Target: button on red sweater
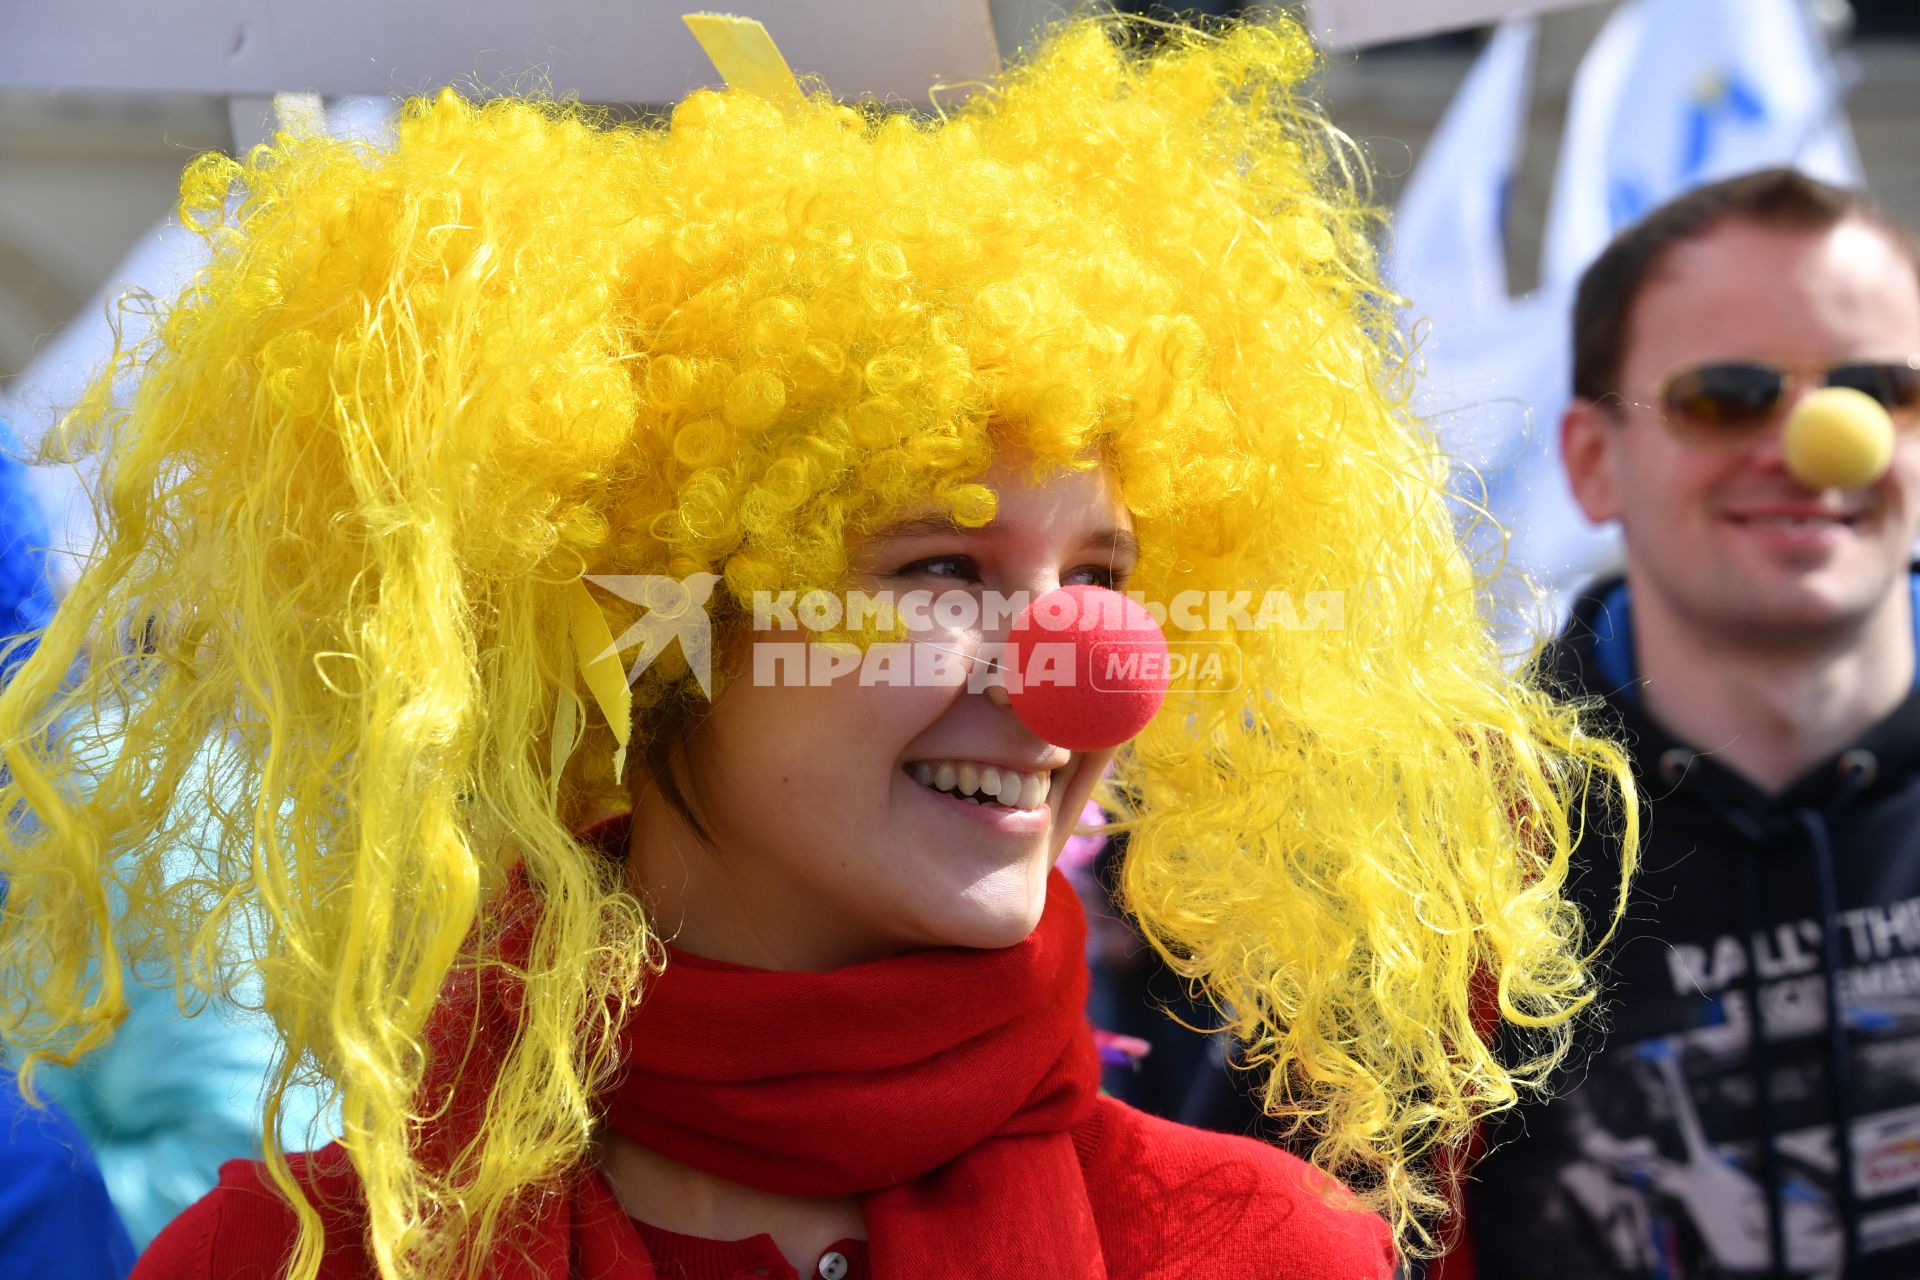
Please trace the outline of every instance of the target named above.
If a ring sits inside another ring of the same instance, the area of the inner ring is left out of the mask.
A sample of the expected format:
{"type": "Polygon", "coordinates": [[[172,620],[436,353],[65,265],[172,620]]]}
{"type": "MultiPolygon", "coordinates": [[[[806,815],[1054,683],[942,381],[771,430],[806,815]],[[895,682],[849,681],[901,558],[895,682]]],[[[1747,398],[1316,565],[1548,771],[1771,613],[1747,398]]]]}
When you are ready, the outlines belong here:
{"type": "MultiPolygon", "coordinates": [[[[1101,1097],[1073,1136],[1110,1280],[1391,1280],[1397,1258],[1386,1224],[1374,1214],[1326,1198],[1327,1178],[1293,1156],[1253,1140],[1188,1129],[1101,1097]]],[[[169,1226],[140,1260],[131,1280],[277,1280],[291,1251],[296,1222],[255,1161],[226,1164],[219,1186],[169,1226]]],[[[656,1273],[638,1233],[597,1175],[581,1178],[570,1227],[532,1242],[523,1275],[544,1280],[654,1280],[656,1273]]],[[[328,1231],[321,1280],[370,1280],[375,1274],[361,1240],[356,1181],[343,1151],[333,1146],[293,1160],[296,1174],[312,1191],[328,1231]]],[[[1027,1277],[1020,1257],[976,1257],[965,1240],[953,1241],[953,1277],[1027,1277]]]]}

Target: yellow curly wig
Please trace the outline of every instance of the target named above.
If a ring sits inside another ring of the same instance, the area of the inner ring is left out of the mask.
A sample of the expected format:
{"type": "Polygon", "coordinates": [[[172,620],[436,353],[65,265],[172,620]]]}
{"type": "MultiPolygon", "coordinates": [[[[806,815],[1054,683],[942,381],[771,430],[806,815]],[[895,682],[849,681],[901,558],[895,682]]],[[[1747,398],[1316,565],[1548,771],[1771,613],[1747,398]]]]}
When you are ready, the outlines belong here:
{"type": "MultiPolygon", "coordinates": [[[[1586,809],[1635,835],[1624,760],[1564,708],[1510,676],[1478,610],[1433,439],[1405,413],[1404,358],[1368,243],[1374,223],[1341,140],[1298,96],[1315,56],[1287,20],[1203,32],[1079,20],[953,114],[923,119],[812,94],[794,110],[737,91],[693,93],[663,126],[614,124],[562,103],[441,97],[408,102],[390,148],[286,135],[244,161],[203,156],[184,175],[181,217],[208,241],[212,259],[141,344],[120,354],[63,426],[69,444],[103,451],[103,546],[1,700],[4,1033],[42,1059],[72,1060],[113,1034],[127,958],[171,957],[183,991],[219,992],[256,978],[285,1041],[274,1093],[305,1072],[335,1084],[383,1276],[448,1277],[471,1267],[533,1193],[585,1157],[613,1041],[659,952],[639,903],[572,833],[616,792],[612,734],[576,662],[570,610],[583,574],[724,574],[710,609],[734,617],[752,592],[842,585],[849,541],[931,501],[972,525],[993,513],[980,479],[998,446],[1062,467],[1110,463],[1146,550],[1134,587],[1155,600],[1186,590],[1340,592],[1340,626],[1187,634],[1234,647],[1238,680],[1180,688],[1124,756],[1112,797],[1132,833],[1124,900],[1157,948],[1217,1000],[1251,1059],[1270,1067],[1267,1102],[1417,1243],[1437,1198],[1423,1158],[1543,1078],[1593,987],[1577,913],[1561,892],[1586,809]],[[516,864],[544,906],[524,976],[524,1017],[474,1143],[440,1163],[422,1157],[428,1015],[449,985],[489,965],[490,910],[516,864]],[[1535,1030],[1523,1060],[1501,1062],[1474,1019],[1482,987],[1509,1023],[1535,1030]]],[[[672,735],[691,688],[684,663],[660,662],[635,694],[634,750],[672,735]]],[[[319,1230],[270,1135],[267,1159],[303,1218],[294,1277],[315,1275],[319,1230]]]]}

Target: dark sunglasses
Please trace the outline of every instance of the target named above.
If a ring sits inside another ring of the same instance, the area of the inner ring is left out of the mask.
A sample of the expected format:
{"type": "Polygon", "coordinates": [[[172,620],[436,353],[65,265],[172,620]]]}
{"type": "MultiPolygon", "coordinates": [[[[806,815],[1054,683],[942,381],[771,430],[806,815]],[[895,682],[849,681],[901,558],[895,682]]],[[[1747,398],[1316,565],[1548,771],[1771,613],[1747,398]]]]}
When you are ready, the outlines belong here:
{"type": "Polygon", "coordinates": [[[1781,404],[1810,377],[1815,385],[1852,388],[1869,396],[1885,407],[1898,426],[1912,426],[1920,408],[1920,354],[1901,361],[1868,361],[1839,364],[1822,370],[1789,369],[1759,361],[1729,361],[1709,363],[1677,370],[1662,381],[1655,394],[1672,420],[1709,429],[1736,430],[1760,426],[1771,420],[1781,404]]]}

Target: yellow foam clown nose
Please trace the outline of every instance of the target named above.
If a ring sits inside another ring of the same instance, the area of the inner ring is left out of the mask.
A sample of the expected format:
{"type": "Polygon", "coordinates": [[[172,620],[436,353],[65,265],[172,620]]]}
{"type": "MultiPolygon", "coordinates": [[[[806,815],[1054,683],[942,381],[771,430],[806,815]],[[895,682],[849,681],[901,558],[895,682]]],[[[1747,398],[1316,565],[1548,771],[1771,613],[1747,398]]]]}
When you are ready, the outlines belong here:
{"type": "Polygon", "coordinates": [[[1790,473],[1810,488],[1858,488],[1878,481],[1891,463],[1895,434],[1889,414],[1875,399],[1857,389],[1826,386],[1805,396],[1790,413],[1783,432],[1784,461],[1790,473]]]}

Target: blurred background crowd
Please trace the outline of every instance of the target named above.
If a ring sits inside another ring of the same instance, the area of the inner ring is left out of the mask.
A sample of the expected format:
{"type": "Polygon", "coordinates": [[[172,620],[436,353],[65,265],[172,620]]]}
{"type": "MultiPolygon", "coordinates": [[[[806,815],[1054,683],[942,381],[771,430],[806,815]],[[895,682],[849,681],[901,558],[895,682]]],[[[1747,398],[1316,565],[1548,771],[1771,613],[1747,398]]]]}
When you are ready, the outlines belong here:
{"type": "MultiPolygon", "coordinates": [[[[1863,187],[1908,223],[1920,218],[1920,7],[1911,0],[1670,0],[1666,2],[1547,4],[1542,14],[1357,48],[1330,43],[1318,89],[1331,117],[1359,148],[1394,227],[1393,278],[1410,297],[1428,373],[1421,406],[1454,452],[1487,479],[1493,511],[1514,534],[1510,556],[1533,577],[1565,590],[1617,554],[1610,537],[1579,522],[1545,466],[1567,379],[1562,325],[1574,279],[1615,227],[1689,185],[1769,163],[1789,163],[1825,179],[1863,187]]],[[[107,348],[107,300],[134,286],[162,294],[189,270],[184,239],[166,230],[181,168],[198,151],[243,149],[265,139],[269,101],[262,95],[34,87],[57,76],[8,67],[0,52],[0,404],[28,444],[107,348]]],[[[1062,8],[1043,0],[991,0],[991,40],[1009,57],[1062,8]]],[[[62,546],[85,545],[91,522],[62,475],[33,476],[62,546]]],[[[377,133],[386,106],[378,100],[330,100],[335,126],[377,133]]],[[[1161,5],[1135,0],[1114,7],[1148,13],[1234,15],[1244,7],[1229,0],[1161,5]]],[[[934,58],[928,71],[964,83],[966,67],[934,58]]],[[[1454,4],[1385,6],[1431,14],[1435,26],[1454,4]]],[[[1321,4],[1322,24],[1365,3],[1321,4]]],[[[0,13],[0,46],[25,16],[0,13]]],[[[1465,0],[1469,11],[1520,7],[1465,0]]]]}

